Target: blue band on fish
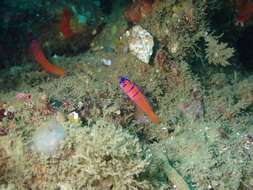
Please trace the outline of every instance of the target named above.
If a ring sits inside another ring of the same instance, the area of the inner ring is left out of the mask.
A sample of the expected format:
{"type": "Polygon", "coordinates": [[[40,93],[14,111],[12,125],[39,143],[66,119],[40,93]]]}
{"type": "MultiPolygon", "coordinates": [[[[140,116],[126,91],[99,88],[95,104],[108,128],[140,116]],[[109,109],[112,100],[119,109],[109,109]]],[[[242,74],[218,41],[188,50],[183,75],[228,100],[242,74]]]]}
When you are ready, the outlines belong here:
{"type": "Polygon", "coordinates": [[[132,85],[130,89],[126,92],[127,94],[130,93],[133,89],[135,85],[133,82],[132,85]]]}
{"type": "Polygon", "coordinates": [[[139,93],[139,89],[132,97],[133,98],[139,93]]]}

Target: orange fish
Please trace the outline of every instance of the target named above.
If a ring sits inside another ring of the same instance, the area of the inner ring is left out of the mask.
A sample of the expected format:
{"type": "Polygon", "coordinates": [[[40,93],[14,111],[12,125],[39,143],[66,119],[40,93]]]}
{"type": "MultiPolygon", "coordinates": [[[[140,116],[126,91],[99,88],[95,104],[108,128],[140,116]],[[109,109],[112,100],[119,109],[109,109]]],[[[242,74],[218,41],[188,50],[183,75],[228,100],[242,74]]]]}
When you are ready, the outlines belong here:
{"type": "Polygon", "coordinates": [[[126,77],[119,77],[119,84],[122,89],[127,95],[140,109],[146,113],[153,123],[158,124],[159,124],[158,118],[156,114],[153,111],[150,105],[145,97],[141,92],[137,86],[133,83],[126,77]]]}
{"type": "Polygon", "coordinates": [[[32,53],[36,61],[41,65],[43,69],[50,73],[60,76],[64,76],[64,70],[50,63],[49,62],[45,56],[38,41],[34,39],[31,43],[30,46],[31,53],[32,53]]]}
{"type": "Polygon", "coordinates": [[[70,19],[71,21],[72,14],[68,8],[66,6],[63,10],[62,20],[61,21],[60,26],[60,30],[64,36],[65,38],[69,38],[73,36],[74,34],[74,33],[71,28],[70,23],[70,19]]]}
{"type": "Polygon", "coordinates": [[[238,25],[238,24],[242,26],[244,26],[245,22],[246,22],[251,19],[251,18],[253,15],[253,2],[248,0],[237,0],[236,3],[237,10],[238,12],[236,18],[236,25],[238,25]]]}

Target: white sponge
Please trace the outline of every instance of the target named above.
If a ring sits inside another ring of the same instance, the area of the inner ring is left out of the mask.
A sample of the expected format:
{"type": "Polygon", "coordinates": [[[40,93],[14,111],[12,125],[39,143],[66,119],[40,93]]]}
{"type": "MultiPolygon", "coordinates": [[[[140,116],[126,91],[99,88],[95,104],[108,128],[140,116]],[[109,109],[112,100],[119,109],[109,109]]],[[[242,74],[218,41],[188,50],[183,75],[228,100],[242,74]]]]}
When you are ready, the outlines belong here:
{"type": "Polygon", "coordinates": [[[50,155],[54,154],[57,149],[62,141],[64,140],[65,134],[64,128],[63,128],[61,124],[56,121],[49,121],[46,126],[40,128],[35,131],[32,141],[32,145],[31,148],[34,152],[50,155]]]}

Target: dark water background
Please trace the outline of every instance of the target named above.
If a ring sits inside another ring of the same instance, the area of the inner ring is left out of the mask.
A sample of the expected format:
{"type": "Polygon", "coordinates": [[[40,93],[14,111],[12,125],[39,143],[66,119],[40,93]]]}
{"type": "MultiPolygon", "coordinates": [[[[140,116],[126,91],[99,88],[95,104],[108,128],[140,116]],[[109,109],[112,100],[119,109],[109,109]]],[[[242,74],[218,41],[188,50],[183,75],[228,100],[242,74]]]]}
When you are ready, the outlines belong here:
{"type": "MultiPolygon", "coordinates": [[[[35,0],[37,1],[5,0],[0,1],[0,28],[1,32],[0,39],[0,69],[20,64],[27,61],[28,54],[27,50],[31,39],[31,35],[38,37],[48,28],[52,30],[52,24],[57,23],[56,21],[60,19],[59,14],[64,7],[77,7],[78,11],[88,11],[92,16],[88,20],[90,25],[97,25],[101,24],[98,20],[100,18],[93,16],[99,13],[101,17],[105,17],[105,19],[110,19],[110,15],[115,11],[124,7],[132,1],[128,0],[119,0],[115,1],[109,0],[100,0],[95,1],[89,0],[61,1],[35,0]]],[[[212,10],[212,7],[207,14],[213,30],[219,34],[224,33],[223,39],[237,49],[237,54],[235,55],[239,61],[234,65],[241,66],[240,69],[253,70],[253,56],[252,52],[253,46],[253,29],[252,25],[250,26],[239,28],[235,28],[233,22],[234,10],[228,2],[221,2],[217,1],[217,8],[212,10]]],[[[210,5],[215,2],[210,1],[210,5]]],[[[105,20],[103,24],[107,24],[105,20]]]]}

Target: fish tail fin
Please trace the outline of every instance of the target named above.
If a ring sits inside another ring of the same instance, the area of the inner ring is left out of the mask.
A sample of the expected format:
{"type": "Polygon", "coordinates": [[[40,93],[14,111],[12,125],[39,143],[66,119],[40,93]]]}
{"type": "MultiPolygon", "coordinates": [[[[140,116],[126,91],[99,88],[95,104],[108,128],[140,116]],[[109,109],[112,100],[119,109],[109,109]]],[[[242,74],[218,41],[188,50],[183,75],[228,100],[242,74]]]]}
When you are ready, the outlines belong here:
{"type": "Polygon", "coordinates": [[[42,68],[48,72],[55,74],[59,76],[64,76],[64,71],[63,69],[56,66],[50,63],[46,57],[45,56],[38,41],[37,40],[33,40],[31,43],[30,48],[31,52],[33,55],[35,59],[42,67],[42,68]]]}
{"type": "Polygon", "coordinates": [[[149,116],[151,120],[154,124],[159,124],[159,120],[158,116],[154,113],[153,112],[149,114],[149,116]]]}
{"type": "Polygon", "coordinates": [[[145,97],[141,94],[139,94],[140,99],[139,97],[138,101],[135,101],[135,102],[148,116],[154,124],[159,124],[159,120],[158,116],[154,113],[150,105],[145,97]]]}

